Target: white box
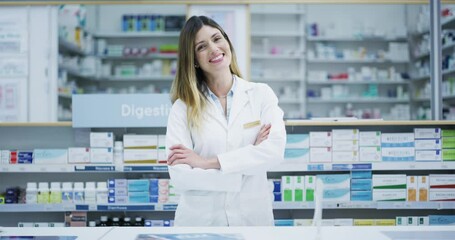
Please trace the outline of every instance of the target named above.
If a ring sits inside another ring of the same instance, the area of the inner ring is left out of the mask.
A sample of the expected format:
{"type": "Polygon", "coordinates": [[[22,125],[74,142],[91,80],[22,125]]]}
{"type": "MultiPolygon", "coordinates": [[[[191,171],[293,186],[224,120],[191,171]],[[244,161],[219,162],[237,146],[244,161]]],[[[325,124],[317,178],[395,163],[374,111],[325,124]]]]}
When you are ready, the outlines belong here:
{"type": "Polygon", "coordinates": [[[333,129],[332,132],[333,137],[333,141],[346,140],[358,140],[359,138],[359,130],[357,129],[333,129]]]}
{"type": "Polygon", "coordinates": [[[414,129],[415,139],[429,139],[440,138],[441,136],[441,129],[439,128],[416,128],[414,129]]]}
{"type": "Polygon", "coordinates": [[[442,151],[440,150],[416,150],[415,153],[415,161],[442,161],[442,151]]]}
{"type": "Polygon", "coordinates": [[[11,151],[9,150],[1,150],[0,155],[0,164],[9,164],[11,151]]]}
{"type": "Polygon", "coordinates": [[[440,188],[447,189],[455,189],[455,174],[431,174],[429,177],[430,186],[430,190],[433,188],[437,188],[442,189],[440,188]]]}
{"type": "Polygon", "coordinates": [[[429,197],[429,176],[418,176],[417,179],[418,190],[417,192],[418,196],[417,200],[420,201],[428,201],[429,197]]]}
{"type": "Polygon", "coordinates": [[[350,189],[351,184],[350,180],[350,175],[348,174],[321,174],[316,176],[316,178],[321,180],[323,184],[323,188],[324,190],[329,189],[350,189]]]}
{"type": "Polygon", "coordinates": [[[125,164],[138,163],[149,163],[153,164],[158,162],[158,150],[156,149],[125,149],[123,153],[123,157],[124,161],[125,164]]]}
{"type": "Polygon", "coordinates": [[[374,147],[360,147],[359,156],[359,161],[364,162],[378,162],[382,161],[381,147],[376,147],[372,146],[374,147]]]}
{"type": "Polygon", "coordinates": [[[285,148],[288,149],[295,149],[293,148],[302,149],[309,148],[310,146],[310,139],[309,134],[287,134],[286,139],[286,144],[285,148]]]}
{"type": "Polygon", "coordinates": [[[414,147],[414,133],[382,133],[381,138],[381,145],[383,148],[386,147],[399,147],[401,148],[414,147]]]}
{"type": "Polygon", "coordinates": [[[332,162],[355,162],[359,161],[359,155],[358,151],[333,151],[332,154],[332,162]]]}
{"type": "Polygon", "coordinates": [[[164,149],[160,149],[162,148],[158,149],[158,163],[162,163],[166,164],[167,162],[167,157],[166,150],[164,149]]]}
{"type": "Polygon", "coordinates": [[[406,190],[407,176],[404,174],[373,174],[372,179],[373,189],[378,188],[390,187],[394,187],[396,189],[401,189],[406,190]]]}
{"type": "Polygon", "coordinates": [[[379,131],[361,131],[359,134],[359,146],[381,146],[381,132],[379,131]]]}
{"type": "Polygon", "coordinates": [[[415,149],[418,150],[441,150],[442,146],[442,142],[441,139],[416,139],[415,142],[415,149]]]}
{"type": "Polygon", "coordinates": [[[166,143],[166,135],[158,135],[158,144],[157,144],[159,149],[165,149],[166,143]]]}
{"type": "Polygon", "coordinates": [[[91,148],[90,151],[90,163],[113,163],[113,153],[112,148],[91,148]]]}
{"type": "Polygon", "coordinates": [[[430,187],[429,196],[429,201],[455,201],[455,189],[431,189],[430,187]]]}
{"type": "Polygon", "coordinates": [[[335,151],[358,151],[359,147],[359,143],[358,140],[334,140],[332,143],[332,150],[335,151]]]}
{"type": "Polygon", "coordinates": [[[90,163],[90,148],[76,147],[71,147],[73,148],[68,148],[68,163],[90,163]]]}
{"type": "Polygon", "coordinates": [[[415,148],[413,147],[382,147],[381,152],[382,157],[382,161],[415,161],[415,148]]]}
{"type": "Polygon", "coordinates": [[[320,162],[324,163],[332,162],[332,151],[330,147],[314,147],[310,148],[310,162],[320,162]]]}
{"type": "Polygon", "coordinates": [[[291,161],[294,162],[309,162],[310,156],[310,149],[306,148],[308,149],[285,149],[285,153],[284,156],[285,162],[291,161]]]}
{"type": "Polygon", "coordinates": [[[90,132],[90,147],[93,148],[112,148],[114,143],[114,136],[112,132],[90,132]]]}
{"type": "Polygon", "coordinates": [[[325,132],[311,132],[309,133],[310,137],[310,147],[331,147],[332,145],[332,133],[327,131],[323,131],[325,132]]]}
{"type": "Polygon", "coordinates": [[[373,201],[406,201],[406,189],[395,189],[387,190],[379,189],[374,189],[373,192],[373,201]]]}
{"type": "Polygon", "coordinates": [[[349,188],[345,188],[343,189],[324,189],[323,192],[323,200],[326,201],[332,201],[345,202],[349,202],[350,200],[350,190],[349,188]]]}
{"type": "Polygon", "coordinates": [[[68,162],[68,150],[66,149],[34,149],[33,153],[34,163],[37,164],[67,164],[68,162]]]}
{"type": "Polygon", "coordinates": [[[429,217],[427,216],[421,216],[417,217],[418,219],[418,225],[427,226],[429,225],[429,217]]]}
{"type": "Polygon", "coordinates": [[[123,138],[124,149],[134,148],[138,148],[155,149],[158,147],[158,136],[156,135],[139,135],[125,134],[123,138]]]}

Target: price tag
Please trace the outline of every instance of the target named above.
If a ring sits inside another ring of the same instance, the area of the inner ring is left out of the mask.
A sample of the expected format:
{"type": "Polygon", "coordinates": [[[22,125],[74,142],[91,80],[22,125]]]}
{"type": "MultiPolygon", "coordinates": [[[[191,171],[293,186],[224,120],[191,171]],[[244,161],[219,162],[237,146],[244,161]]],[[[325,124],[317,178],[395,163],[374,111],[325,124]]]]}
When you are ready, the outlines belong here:
{"type": "Polygon", "coordinates": [[[409,169],[415,169],[416,167],[416,165],[414,164],[409,164],[409,169]]]}
{"type": "Polygon", "coordinates": [[[163,204],[156,204],[155,206],[155,210],[159,211],[163,211],[164,209],[163,204]]]}
{"type": "Polygon", "coordinates": [[[447,163],[442,163],[441,165],[441,169],[449,169],[449,167],[447,163]]]}
{"type": "Polygon", "coordinates": [[[47,169],[44,167],[40,167],[39,171],[40,170],[42,172],[47,172],[47,169]]]}
{"type": "Polygon", "coordinates": [[[66,211],[71,211],[75,210],[75,209],[74,205],[63,205],[63,210],[66,211]]]}
{"type": "Polygon", "coordinates": [[[93,205],[92,204],[88,205],[88,207],[89,211],[93,211],[97,210],[97,205],[93,205]]]}

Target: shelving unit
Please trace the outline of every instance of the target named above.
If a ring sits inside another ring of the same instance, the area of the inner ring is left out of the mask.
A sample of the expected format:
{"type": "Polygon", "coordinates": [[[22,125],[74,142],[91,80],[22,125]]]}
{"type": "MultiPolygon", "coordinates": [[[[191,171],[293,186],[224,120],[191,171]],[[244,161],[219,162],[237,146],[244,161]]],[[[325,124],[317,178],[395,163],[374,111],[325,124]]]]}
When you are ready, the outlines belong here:
{"type": "MultiPolygon", "coordinates": [[[[90,164],[45,165],[31,164],[0,164],[0,190],[10,186],[17,186],[24,187],[27,182],[76,181],[104,181],[109,178],[121,178],[134,179],[151,177],[168,178],[167,166],[162,164],[147,164],[143,165],[127,164],[116,165],[90,164]]],[[[62,221],[64,211],[87,211],[90,219],[96,218],[100,215],[121,213],[130,216],[139,214],[152,219],[173,219],[177,204],[172,203],[154,204],[72,204],[22,204],[0,205],[1,220],[0,225],[7,226],[13,226],[20,221],[48,221],[62,221]]],[[[375,174],[395,174],[426,175],[434,173],[455,174],[455,162],[374,162],[326,163],[305,163],[285,162],[281,165],[268,172],[268,177],[275,179],[285,175],[310,175],[348,173],[359,170],[366,170],[371,171],[375,174]]],[[[0,124],[0,136],[10,136],[0,138],[0,146],[5,149],[64,148],[72,146],[86,146],[88,130],[72,128],[71,122],[64,123],[34,123],[0,124]]],[[[323,203],[324,213],[324,218],[394,218],[398,216],[409,216],[435,214],[455,214],[455,202],[384,202],[362,201],[334,201],[323,203]]],[[[455,122],[445,121],[362,121],[340,122],[286,121],[287,133],[307,133],[311,131],[329,131],[333,129],[344,129],[355,128],[361,131],[380,131],[384,133],[397,132],[411,132],[415,127],[424,128],[439,127],[443,129],[451,129],[455,128],[455,122]]],[[[314,202],[274,202],[274,210],[276,219],[311,219],[314,207],[314,202]]],[[[165,134],[165,127],[156,128],[136,128],[88,129],[92,131],[113,131],[117,139],[121,139],[124,134],[165,134]]]]}
{"type": "Polygon", "coordinates": [[[251,48],[250,79],[255,82],[263,82],[270,85],[279,99],[279,104],[285,114],[285,118],[299,118],[303,117],[305,103],[304,94],[305,90],[304,79],[305,67],[306,63],[304,54],[305,50],[305,6],[301,4],[291,4],[283,5],[275,4],[271,5],[263,4],[250,4],[251,36],[250,44],[251,48]]]}

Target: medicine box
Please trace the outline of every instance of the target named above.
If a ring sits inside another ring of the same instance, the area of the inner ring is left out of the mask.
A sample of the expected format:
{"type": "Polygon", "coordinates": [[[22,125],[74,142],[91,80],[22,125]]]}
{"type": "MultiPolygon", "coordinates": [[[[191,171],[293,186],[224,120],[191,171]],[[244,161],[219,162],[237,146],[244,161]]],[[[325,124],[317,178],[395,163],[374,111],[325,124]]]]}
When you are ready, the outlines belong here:
{"type": "Polygon", "coordinates": [[[68,163],[90,163],[90,148],[78,147],[71,147],[73,148],[68,148],[68,163]]]}
{"type": "Polygon", "coordinates": [[[156,135],[141,135],[128,134],[124,135],[123,140],[124,149],[157,149],[158,147],[158,136],[156,135]]]}
{"type": "Polygon", "coordinates": [[[359,155],[358,151],[333,151],[332,154],[332,162],[358,162],[359,160],[359,155]]]}
{"type": "Polygon", "coordinates": [[[285,161],[302,162],[309,162],[310,156],[310,149],[308,148],[304,149],[285,149],[285,153],[284,156],[285,161]]]}
{"type": "Polygon", "coordinates": [[[158,163],[158,150],[156,149],[125,149],[123,152],[123,159],[124,163],[129,164],[154,164],[158,163]]]}
{"type": "Polygon", "coordinates": [[[442,148],[445,149],[451,149],[455,148],[455,137],[444,137],[441,139],[442,143],[442,148]]]}
{"type": "Polygon", "coordinates": [[[414,161],[415,159],[415,148],[413,147],[382,147],[381,152],[382,157],[382,161],[389,161],[393,162],[402,161],[414,161]]]}
{"type": "Polygon", "coordinates": [[[377,146],[379,147],[360,147],[359,152],[359,161],[364,162],[380,162],[382,159],[381,147],[377,146]]]}
{"type": "Polygon", "coordinates": [[[417,191],[418,197],[417,201],[428,201],[429,197],[429,176],[417,176],[417,183],[418,193],[417,191]]]}
{"type": "Polygon", "coordinates": [[[358,140],[359,138],[359,130],[357,129],[333,129],[332,132],[333,137],[333,141],[346,140],[358,140]]]}
{"type": "Polygon", "coordinates": [[[334,140],[332,143],[332,150],[335,151],[358,151],[359,147],[358,140],[334,140]]]}
{"type": "Polygon", "coordinates": [[[403,148],[414,147],[414,133],[382,133],[381,138],[381,146],[384,148],[391,148],[398,147],[403,148]]]}
{"type": "Polygon", "coordinates": [[[113,163],[113,152],[112,148],[91,148],[90,151],[90,162],[93,163],[99,163],[106,164],[113,163]]]}
{"type": "Polygon", "coordinates": [[[416,128],[414,129],[415,139],[429,139],[440,138],[441,136],[441,129],[439,128],[416,128]]]}
{"type": "Polygon", "coordinates": [[[332,162],[332,151],[330,147],[311,147],[310,150],[310,162],[316,162],[327,163],[332,162]]]}
{"type": "Polygon", "coordinates": [[[112,132],[91,132],[90,135],[90,147],[93,148],[112,148],[113,146],[114,140],[114,136],[112,132]]]}
{"type": "Polygon", "coordinates": [[[332,133],[327,131],[323,131],[321,132],[311,132],[309,133],[310,137],[310,147],[331,147],[332,145],[332,133]]]}
{"type": "Polygon", "coordinates": [[[297,148],[298,149],[305,148],[309,148],[310,146],[310,139],[309,134],[287,134],[286,139],[286,144],[285,148],[288,149],[293,149],[297,148]]]}
{"type": "Polygon", "coordinates": [[[373,174],[373,189],[401,189],[406,190],[406,188],[407,178],[405,174],[373,174]]]}
{"type": "Polygon", "coordinates": [[[406,201],[406,189],[373,189],[373,201],[406,201]]]}
{"type": "Polygon", "coordinates": [[[440,150],[442,147],[442,143],[441,139],[416,139],[415,142],[415,149],[418,150],[440,150]]]}
{"type": "Polygon", "coordinates": [[[359,134],[359,146],[363,147],[374,146],[381,146],[381,132],[379,131],[361,131],[359,134]]]}
{"type": "Polygon", "coordinates": [[[68,150],[66,149],[35,149],[33,153],[34,157],[34,163],[37,164],[67,164],[68,162],[68,150]]]}

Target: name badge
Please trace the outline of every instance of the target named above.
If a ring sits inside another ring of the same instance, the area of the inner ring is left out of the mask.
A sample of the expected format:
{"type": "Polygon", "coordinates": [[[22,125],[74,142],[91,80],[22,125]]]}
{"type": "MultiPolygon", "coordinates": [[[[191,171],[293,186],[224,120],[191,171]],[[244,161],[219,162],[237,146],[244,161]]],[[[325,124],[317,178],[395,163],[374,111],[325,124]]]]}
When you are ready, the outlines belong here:
{"type": "Polygon", "coordinates": [[[253,128],[251,127],[259,126],[260,124],[260,120],[256,120],[258,121],[254,121],[252,122],[246,123],[243,125],[244,129],[253,128]]]}

